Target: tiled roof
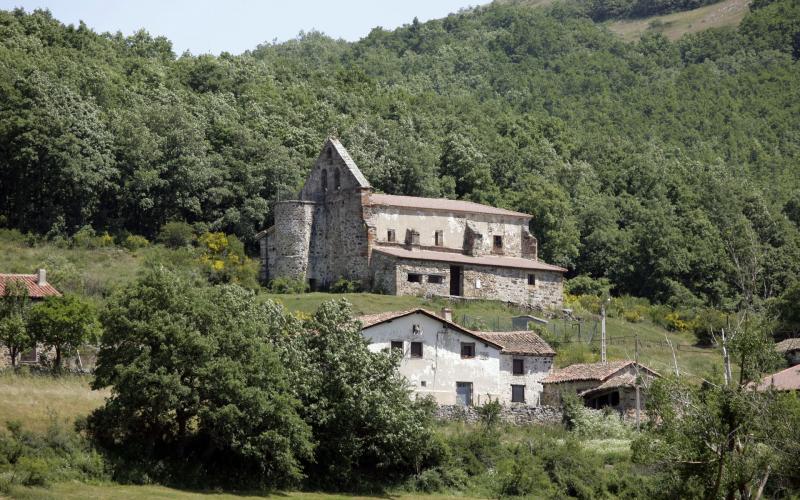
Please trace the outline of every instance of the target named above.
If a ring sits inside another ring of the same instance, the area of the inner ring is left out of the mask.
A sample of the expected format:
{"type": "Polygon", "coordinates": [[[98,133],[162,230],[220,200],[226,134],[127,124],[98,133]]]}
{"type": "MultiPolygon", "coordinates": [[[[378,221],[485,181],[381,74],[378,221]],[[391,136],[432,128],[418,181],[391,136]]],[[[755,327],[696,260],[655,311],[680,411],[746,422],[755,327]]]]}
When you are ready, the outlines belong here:
{"type": "Polygon", "coordinates": [[[372,251],[400,258],[474,265],[550,271],[557,272],[566,272],[566,269],[539,261],[518,257],[499,256],[495,255],[475,257],[458,253],[428,250],[413,249],[413,250],[401,247],[393,247],[375,246],[372,251]]]}
{"type": "Polygon", "coordinates": [[[800,350],[800,338],[790,338],[792,339],[787,339],[777,343],[775,347],[776,351],[781,352],[786,352],[796,350],[800,350]]]}
{"type": "Polygon", "coordinates": [[[38,284],[38,274],[0,274],[0,296],[5,294],[6,283],[13,281],[20,281],[27,287],[29,298],[42,298],[52,296],[60,296],[61,294],[57,289],[47,282],[43,285],[38,284]]]}
{"type": "Polygon", "coordinates": [[[330,136],[328,140],[333,146],[347,167],[361,187],[371,187],[369,183],[354,161],[349,154],[345,147],[341,144],[339,140],[330,136]]]}
{"type": "Polygon", "coordinates": [[[542,339],[532,331],[489,332],[480,331],[479,334],[483,337],[489,339],[498,344],[503,346],[502,352],[508,354],[550,356],[554,356],[556,353],[548,343],[542,339]]]}
{"type": "MultiPolygon", "coordinates": [[[[545,383],[556,383],[587,380],[605,381],[619,371],[631,365],[637,364],[633,361],[629,360],[626,361],[610,361],[604,364],[600,363],[574,364],[553,372],[542,381],[545,383]]],[[[659,376],[656,372],[638,363],[639,369],[654,375],[659,376]]]]}
{"type": "Polygon", "coordinates": [[[425,309],[420,308],[411,310],[387,312],[362,316],[357,318],[362,324],[362,328],[368,328],[384,322],[389,321],[412,314],[417,313],[423,314],[443,323],[450,327],[484,342],[490,344],[499,349],[504,347],[490,339],[483,336],[482,332],[478,332],[467,329],[432,312],[425,309]]]}
{"type": "Polygon", "coordinates": [[[579,395],[582,396],[597,392],[601,392],[605,390],[623,387],[631,387],[635,385],[637,377],[634,373],[621,373],[611,377],[601,384],[581,392],[579,395]]]}
{"type": "Polygon", "coordinates": [[[504,209],[462,200],[455,200],[440,198],[429,198],[373,193],[369,195],[370,204],[380,206],[435,210],[449,212],[458,212],[480,214],[502,215],[525,218],[531,218],[531,215],[504,209]]]}
{"type": "Polygon", "coordinates": [[[757,390],[764,391],[772,388],[776,390],[787,391],[795,390],[796,391],[800,391],[800,365],[796,365],[783,370],[774,374],[765,376],[757,387],[757,390]]]}

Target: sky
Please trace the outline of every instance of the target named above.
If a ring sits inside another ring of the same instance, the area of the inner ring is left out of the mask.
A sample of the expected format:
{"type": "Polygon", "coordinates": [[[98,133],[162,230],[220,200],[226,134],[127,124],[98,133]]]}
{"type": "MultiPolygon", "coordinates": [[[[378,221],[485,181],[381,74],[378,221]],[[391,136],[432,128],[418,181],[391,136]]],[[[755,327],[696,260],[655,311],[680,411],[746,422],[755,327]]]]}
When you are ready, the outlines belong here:
{"type": "Polygon", "coordinates": [[[82,20],[97,32],[121,32],[127,36],[143,27],[153,36],[164,35],[172,41],[174,52],[179,55],[187,50],[194,54],[229,52],[235,54],[254,48],[260,43],[293,39],[299,32],[315,29],[335,38],[355,41],[367,35],[372,28],[379,26],[392,29],[411,22],[415,16],[421,21],[443,17],[462,8],[487,2],[487,0],[353,0],[324,1],[320,0],[127,0],[0,0],[0,9],[7,10],[22,6],[27,12],[38,8],[49,9],[55,18],[66,24],[76,24],[82,20]]]}

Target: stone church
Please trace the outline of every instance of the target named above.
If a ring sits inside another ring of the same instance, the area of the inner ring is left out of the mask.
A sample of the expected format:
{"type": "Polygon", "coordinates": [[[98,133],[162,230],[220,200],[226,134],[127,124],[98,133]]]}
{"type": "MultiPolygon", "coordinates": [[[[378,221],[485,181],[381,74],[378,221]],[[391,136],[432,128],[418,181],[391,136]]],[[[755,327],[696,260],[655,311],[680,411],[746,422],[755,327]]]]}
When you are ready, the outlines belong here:
{"type": "Polygon", "coordinates": [[[466,201],[391,195],[376,193],[341,143],[329,137],[296,200],[280,201],[274,207],[274,225],[258,234],[262,264],[261,277],[265,283],[280,276],[306,280],[312,289],[325,289],[340,278],[357,281],[364,289],[399,295],[431,295],[499,300],[543,308],[561,307],[564,268],[541,262],[537,256],[537,240],[529,231],[530,215],[466,201]]]}

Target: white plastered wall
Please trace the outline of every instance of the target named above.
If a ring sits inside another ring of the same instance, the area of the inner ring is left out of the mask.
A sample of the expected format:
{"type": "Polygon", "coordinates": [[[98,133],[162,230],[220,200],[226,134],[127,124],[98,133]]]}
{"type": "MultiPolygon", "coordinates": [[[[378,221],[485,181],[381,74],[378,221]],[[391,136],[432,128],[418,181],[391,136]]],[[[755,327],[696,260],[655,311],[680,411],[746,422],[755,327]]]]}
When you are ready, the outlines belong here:
{"type": "MultiPolygon", "coordinates": [[[[369,348],[373,353],[390,348],[392,341],[403,341],[403,359],[398,371],[408,379],[413,391],[421,395],[432,395],[439,404],[456,404],[456,382],[471,382],[473,386],[473,404],[480,405],[486,402],[488,397],[502,399],[502,391],[499,385],[500,377],[500,350],[480,340],[447,327],[443,322],[420,313],[416,313],[379,324],[364,329],[363,334],[370,343],[369,348]],[[461,359],[461,341],[475,343],[475,358],[461,359]],[[423,342],[423,358],[410,358],[411,342],[423,342]],[[414,324],[420,327],[419,333],[414,333],[414,324]]],[[[510,401],[510,384],[507,397],[510,401]]]]}

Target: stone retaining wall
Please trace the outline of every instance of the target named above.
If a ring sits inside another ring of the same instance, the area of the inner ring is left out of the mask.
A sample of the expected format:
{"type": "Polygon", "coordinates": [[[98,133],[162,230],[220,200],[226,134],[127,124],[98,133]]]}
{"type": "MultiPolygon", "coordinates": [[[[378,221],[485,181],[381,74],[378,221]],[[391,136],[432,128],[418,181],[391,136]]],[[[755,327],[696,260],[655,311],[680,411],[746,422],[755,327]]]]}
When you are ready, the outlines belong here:
{"type": "MultiPolygon", "coordinates": [[[[556,424],[561,422],[563,415],[560,408],[548,406],[535,406],[517,405],[503,406],[501,412],[501,419],[505,422],[518,425],[535,424],[556,424]]],[[[437,407],[436,418],[440,420],[451,421],[464,421],[468,423],[479,423],[480,417],[477,408],[472,406],[466,407],[458,405],[441,405],[437,407]]]]}

